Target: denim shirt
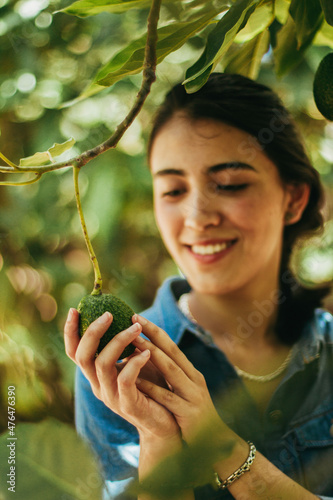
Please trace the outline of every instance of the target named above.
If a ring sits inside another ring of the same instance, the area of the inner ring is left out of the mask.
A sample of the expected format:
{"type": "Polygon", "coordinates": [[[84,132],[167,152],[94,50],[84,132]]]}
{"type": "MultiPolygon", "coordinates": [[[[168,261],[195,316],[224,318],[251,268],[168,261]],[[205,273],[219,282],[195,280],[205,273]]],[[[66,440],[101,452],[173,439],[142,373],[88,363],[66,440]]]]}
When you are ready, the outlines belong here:
{"type": "MultiPolygon", "coordinates": [[[[303,329],[301,338],[293,347],[292,358],[284,377],[275,391],[263,415],[259,415],[257,408],[245,386],[224,354],[208,336],[204,336],[192,322],[182,314],[177,305],[178,297],[191,289],[183,278],[174,277],[166,280],[159,290],[152,306],[141,314],[166,331],[193,364],[204,376],[213,401],[223,421],[245,440],[254,442],[258,450],[280,470],[323,500],[333,500],[333,318],[330,313],[321,309],[316,310],[312,319],[303,329]],[[233,396],[228,399],[231,387],[233,396]]],[[[75,398],[77,431],[91,446],[101,464],[105,479],[104,499],[129,499],[123,492],[137,474],[139,454],[139,440],[136,428],[114,413],[92,394],[90,384],[79,369],[77,369],[75,398]]],[[[208,485],[195,490],[195,500],[210,500],[222,498],[233,498],[230,493],[218,492],[208,485]]]]}

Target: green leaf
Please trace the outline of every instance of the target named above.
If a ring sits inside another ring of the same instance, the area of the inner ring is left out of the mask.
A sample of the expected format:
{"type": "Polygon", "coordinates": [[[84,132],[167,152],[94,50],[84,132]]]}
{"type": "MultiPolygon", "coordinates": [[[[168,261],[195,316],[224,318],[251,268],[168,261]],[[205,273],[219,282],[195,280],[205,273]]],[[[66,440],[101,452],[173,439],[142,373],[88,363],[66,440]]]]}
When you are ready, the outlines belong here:
{"type": "Polygon", "coordinates": [[[333,26],[333,4],[332,0],[320,0],[321,4],[327,23],[333,26]]]}
{"type": "Polygon", "coordinates": [[[298,43],[298,50],[302,45],[307,43],[308,38],[312,36],[315,27],[317,27],[316,32],[323,21],[323,14],[319,0],[292,0],[289,11],[296,25],[296,35],[298,43]]]}
{"type": "Polygon", "coordinates": [[[287,20],[289,15],[290,1],[286,0],[275,0],[274,5],[274,11],[277,21],[283,25],[287,20]]]}
{"type": "Polygon", "coordinates": [[[145,496],[145,493],[160,500],[167,500],[177,498],[181,498],[185,491],[197,487],[213,483],[214,475],[212,474],[213,464],[217,461],[222,460],[230,456],[234,447],[234,443],[230,441],[226,441],[222,444],[216,440],[212,443],[211,434],[211,430],[206,430],[201,435],[197,436],[195,442],[192,442],[189,448],[184,448],[180,451],[168,457],[154,467],[150,474],[141,481],[132,483],[128,490],[130,497],[145,496]]]}
{"type": "Polygon", "coordinates": [[[324,20],[324,21],[320,29],[317,33],[313,41],[313,45],[323,46],[327,46],[333,48],[333,30],[331,26],[324,20]]]}
{"type": "Polygon", "coordinates": [[[29,500],[43,499],[56,500],[63,498],[67,500],[101,500],[102,479],[92,453],[77,435],[74,429],[68,425],[52,419],[35,424],[18,424],[15,429],[16,440],[10,438],[8,432],[0,436],[0,460],[7,475],[10,471],[8,460],[10,448],[7,446],[12,442],[12,457],[15,457],[15,463],[10,465],[15,468],[15,498],[29,500]]]}
{"type": "Polygon", "coordinates": [[[84,17],[96,15],[104,12],[115,13],[119,13],[127,11],[133,8],[137,8],[142,9],[150,6],[151,0],[90,0],[79,0],[65,8],[56,12],[62,12],[80,17],[84,17]]]}
{"type": "Polygon", "coordinates": [[[257,7],[248,20],[247,24],[237,35],[235,41],[238,42],[245,42],[251,40],[259,34],[263,32],[274,20],[274,13],[271,4],[264,4],[257,7]]]}
{"type": "Polygon", "coordinates": [[[61,155],[72,148],[76,141],[72,138],[60,144],[56,143],[50,148],[49,147],[48,151],[52,158],[55,158],[61,155]]]}
{"type": "Polygon", "coordinates": [[[42,152],[38,152],[33,155],[29,157],[23,158],[20,161],[19,165],[24,167],[25,166],[41,166],[52,162],[55,158],[59,156],[71,148],[75,144],[75,140],[72,138],[60,144],[56,143],[46,151],[42,152]]]}
{"type": "Polygon", "coordinates": [[[304,52],[311,44],[321,24],[322,18],[314,27],[312,33],[308,36],[306,41],[299,48],[296,31],[296,26],[292,18],[289,16],[287,23],[281,28],[277,34],[277,44],[274,50],[274,56],[277,76],[281,76],[286,73],[302,61],[304,52]]]}
{"type": "Polygon", "coordinates": [[[50,162],[51,160],[50,156],[47,151],[45,152],[38,152],[31,156],[20,159],[20,161],[19,165],[22,166],[39,166],[44,165],[50,162]]]}
{"type": "MultiPolygon", "coordinates": [[[[143,68],[146,39],[147,34],[132,42],[124,49],[115,55],[97,74],[94,79],[93,84],[97,84],[101,86],[110,86],[125,76],[139,73],[143,68]]],[[[212,8],[209,12],[199,19],[193,22],[174,23],[158,29],[158,40],[156,50],[157,64],[159,64],[167,55],[181,47],[186,41],[204,28],[218,13],[212,8]]]]}
{"type": "Polygon", "coordinates": [[[186,78],[184,82],[187,92],[196,92],[207,80],[210,73],[215,67],[218,62],[234,40],[237,34],[246,24],[249,18],[254,11],[260,0],[237,0],[222,18],[208,36],[206,47],[203,53],[196,63],[187,70],[186,74],[186,78]]]}
{"type": "Polygon", "coordinates": [[[224,71],[228,73],[238,73],[253,79],[257,78],[260,69],[262,57],[269,50],[270,36],[268,30],[265,30],[257,35],[256,37],[239,47],[235,46],[232,52],[227,59],[227,63],[224,67],[224,71]]]}

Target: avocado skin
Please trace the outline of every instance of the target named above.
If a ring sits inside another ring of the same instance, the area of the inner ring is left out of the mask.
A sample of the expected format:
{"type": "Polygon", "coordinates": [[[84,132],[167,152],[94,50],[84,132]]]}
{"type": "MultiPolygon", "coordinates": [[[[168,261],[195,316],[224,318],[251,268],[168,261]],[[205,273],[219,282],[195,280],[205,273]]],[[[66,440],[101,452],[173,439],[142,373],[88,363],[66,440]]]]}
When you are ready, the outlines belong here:
{"type": "MultiPolygon", "coordinates": [[[[113,320],[110,326],[101,339],[96,354],[97,356],[107,344],[115,335],[131,326],[133,324],[131,319],[135,312],[123,301],[117,297],[111,294],[102,294],[98,295],[88,295],[83,297],[78,305],[79,319],[79,333],[81,338],[90,324],[101,316],[106,311],[111,312],[113,316],[113,320]]],[[[124,350],[118,359],[122,359],[130,355],[134,352],[135,348],[131,343],[124,350]]]]}
{"type": "Polygon", "coordinates": [[[322,60],[319,65],[314,78],[313,91],[314,99],[318,109],[327,120],[333,121],[333,52],[326,55],[322,60]]]}

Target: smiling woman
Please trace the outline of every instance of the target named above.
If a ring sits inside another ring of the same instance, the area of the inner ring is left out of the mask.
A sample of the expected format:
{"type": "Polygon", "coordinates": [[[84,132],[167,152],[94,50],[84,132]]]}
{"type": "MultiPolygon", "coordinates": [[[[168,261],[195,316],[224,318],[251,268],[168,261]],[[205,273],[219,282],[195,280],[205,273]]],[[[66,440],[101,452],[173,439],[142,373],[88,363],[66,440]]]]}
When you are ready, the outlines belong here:
{"type": "Polygon", "coordinates": [[[194,94],[186,94],[182,85],[177,85],[167,96],[155,118],[148,149],[154,189],[154,212],[164,243],[185,277],[171,277],[162,286],[152,307],[140,315],[133,315],[133,326],[115,337],[95,359],[96,346],[113,319],[110,315],[92,324],[80,342],[77,333],[78,312],[72,309],[65,327],[66,352],[78,365],[76,393],[76,419],[78,431],[90,442],[102,462],[106,481],[105,498],[130,499],[132,494],[124,491],[137,475],[142,485],[151,489],[139,492],[139,500],[158,500],[168,491],[169,498],[207,500],[221,498],[257,500],[264,498],[304,500],[333,498],[333,441],[331,427],[333,416],[333,318],[319,306],[328,289],[307,290],[301,287],[289,268],[290,253],[299,237],[320,229],[323,198],[319,176],[309,161],[291,118],[276,95],[269,88],[237,75],[213,74],[204,87],[194,94]],[[121,364],[116,364],[119,353],[132,341],[137,351],[121,364]],[[168,467],[162,461],[168,457],[176,475],[183,469],[187,472],[179,479],[162,477],[168,467]],[[157,464],[161,465],[157,491],[147,479],[157,464]],[[199,437],[202,443],[199,475],[195,458],[199,437]],[[175,466],[184,451],[187,458],[189,450],[192,462],[175,466]],[[232,452],[224,453],[231,442],[232,452]]]}

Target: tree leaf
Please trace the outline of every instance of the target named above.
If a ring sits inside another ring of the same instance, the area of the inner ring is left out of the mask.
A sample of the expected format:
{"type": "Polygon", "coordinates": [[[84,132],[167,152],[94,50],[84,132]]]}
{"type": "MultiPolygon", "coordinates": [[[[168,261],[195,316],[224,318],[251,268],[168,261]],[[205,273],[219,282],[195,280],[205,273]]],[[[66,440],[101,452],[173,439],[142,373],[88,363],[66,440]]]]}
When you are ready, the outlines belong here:
{"type": "Polygon", "coordinates": [[[29,157],[23,158],[20,161],[19,165],[24,167],[25,166],[41,166],[49,163],[53,161],[57,157],[72,148],[76,141],[72,138],[60,144],[56,143],[46,151],[42,152],[38,152],[33,155],[29,157]]]}
{"type": "Polygon", "coordinates": [[[15,461],[12,465],[15,469],[15,497],[20,499],[31,500],[41,499],[56,500],[63,498],[67,500],[100,500],[103,481],[91,452],[78,436],[73,428],[56,420],[50,419],[36,424],[18,424],[15,428],[15,439],[11,439],[8,432],[0,436],[0,461],[3,469],[7,469],[3,476],[10,472],[10,464],[8,464],[9,450],[8,444],[12,443],[12,457],[15,457],[15,461]]]}
{"type": "Polygon", "coordinates": [[[301,47],[299,47],[296,33],[296,26],[292,18],[289,16],[287,23],[281,28],[277,34],[277,44],[274,50],[274,55],[277,75],[281,76],[297,65],[303,59],[303,55],[306,50],[311,44],[322,22],[322,18],[314,27],[312,32],[303,43],[301,47]]]}
{"type": "Polygon", "coordinates": [[[224,67],[224,71],[228,73],[238,73],[253,79],[257,78],[261,64],[262,57],[268,51],[270,40],[270,35],[268,30],[265,30],[257,35],[257,36],[248,42],[237,47],[236,43],[231,54],[226,59],[226,64],[224,67]]]}
{"type": "Polygon", "coordinates": [[[320,0],[292,0],[289,11],[296,25],[296,35],[298,43],[297,47],[299,50],[302,45],[307,43],[308,38],[312,36],[315,27],[317,27],[316,32],[323,21],[323,15],[321,7],[320,0]]]}
{"type": "Polygon", "coordinates": [[[237,34],[235,41],[238,42],[245,42],[251,40],[259,34],[263,32],[274,20],[274,12],[271,4],[264,3],[263,5],[259,5],[254,11],[248,20],[245,27],[240,31],[237,34]]]}
{"type": "Polygon", "coordinates": [[[186,78],[184,82],[187,92],[196,92],[207,80],[209,75],[235,38],[237,34],[246,24],[250,16],[253,12],[258,4],[260,0],[237,0],[222,18],[208,36],[206,47],[203,53],[196,63],[189,68],[186,73],[186,78]]]}
{"type": "Polygon", "coordinates": [[[333,4],[332,0],[320,0],[325,17],[327,23],[333,26],[333,4]]]}
{"type": "Polygon", "coordinates": [[[284,24],[287,20],[289,15],[290,1],[286,0],[275,0],[274,5],[274,9],[275,17],[279,23],[284,24]]]}
{"type": "Polygon", "coordinates": [[[104,12],[115,13],[121,13],[133,8],[137,8],[142,9],[150,6],[152,0],[83,0],[79,0],[65,8],[56,12],[62,12],[80,17],[85,17],[99,14],[104,12]]]}
{"type": "Polygon", "coordinates": [[[60,144],[56,143],[50,148],[49,147],[48,151],[52,158],[55,158],[61,155],[72,148],[75,143],[75,139],[71,138],[66,141],[65,142],[60,144]]]}
{"type": "Polygon", "coordinates": [[[50,156],[47,151],[43,152],[36,152],[34,155],[20,159],[20,161],[19,165],[22,166],[41,166],[46,164],[50,162],[51,160],[50,156]]]}
{"type": "MultiPolygon", "coordinates": [[[[130,43],[127,47],[116,54],[97,74],[94,79],[93,84],[97,84],[103,86],[110,86],[125,76],[138,73],[143,70],[143,66],[146,38],[146,33],[145,35],[130,43]]],[[[157,64],[161,62],[167,55],[181,47],[186,41],[204,28],[217,14],[216,9],[211,9],[206,15],[193,22],[174,23],[158,29],[158,40],[156,50],[157,64]]]]}
{"type": "Polygon", "coordinates": [[[317,33],[314,39],[313,44],[314,45],[323,46],[327,46],[333,48],[333,30],[331,26],[324,20],[324,21],[320,29],[317,33]]]}

